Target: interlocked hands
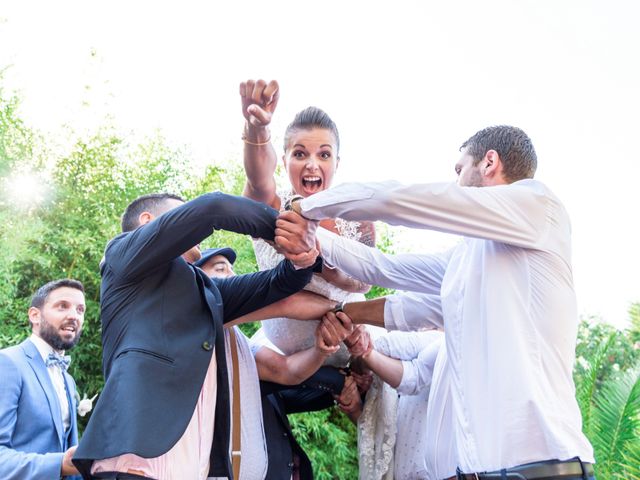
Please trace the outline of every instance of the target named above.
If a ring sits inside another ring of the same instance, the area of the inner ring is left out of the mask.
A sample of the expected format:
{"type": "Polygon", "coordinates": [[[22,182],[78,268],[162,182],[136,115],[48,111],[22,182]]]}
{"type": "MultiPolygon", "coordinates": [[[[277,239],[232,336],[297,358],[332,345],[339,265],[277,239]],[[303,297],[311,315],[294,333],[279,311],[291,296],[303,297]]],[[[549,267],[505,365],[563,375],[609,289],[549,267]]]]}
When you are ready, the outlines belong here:
{"type": "Polygon", "coordinates": [[[337,312],[329,311],[323,317],[321,322],[318,326],[316,334],[321,336],[324,346],[332,348],[337,351],[340,342],[344,342],[352,356],[355,357],[365,355],[372,350],[373,344],[369,333],[363,325],[354,325],[348,315],[343,312],[337,312]]]}
{"type": "Polygon", "coordinates": [[[316,347],[327,356],[332,354],[338,351],[340,347],[340,343],[344,341],[351,335],[354,329],[351,321],[347,316],[342,313],[336,314],[332,312],[327,312],[316,329],[316,347]]]}
{"type": "Polygon", "coordinates": [[[275,243],[280,252],[288,259],[298,267],[305,268],[314,264],[319,254],[319,246],[316,241],[315,234],[318,226],[318,222],[306,219],[293,211],[286,211],[281,213],[279,217],[276,221],[275,238],[275,243]]]}

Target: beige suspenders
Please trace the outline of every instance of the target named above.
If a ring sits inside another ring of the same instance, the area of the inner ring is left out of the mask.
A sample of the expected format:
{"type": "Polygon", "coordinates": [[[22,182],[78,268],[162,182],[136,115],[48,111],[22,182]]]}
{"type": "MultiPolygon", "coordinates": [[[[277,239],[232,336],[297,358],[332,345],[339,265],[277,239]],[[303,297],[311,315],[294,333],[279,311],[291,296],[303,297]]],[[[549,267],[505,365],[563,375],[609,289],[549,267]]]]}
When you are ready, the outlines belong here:
{"type": "Polygon", "coordinates": [[[232,424],[232,467],[234,480],[239,480],[240,476],[241,452],[241,422],[240,399],[240,379],[237,343],[237,338],[235,332],[235,327],[229,327],[231,354],[233,369],[233,387],[232,424]]]}

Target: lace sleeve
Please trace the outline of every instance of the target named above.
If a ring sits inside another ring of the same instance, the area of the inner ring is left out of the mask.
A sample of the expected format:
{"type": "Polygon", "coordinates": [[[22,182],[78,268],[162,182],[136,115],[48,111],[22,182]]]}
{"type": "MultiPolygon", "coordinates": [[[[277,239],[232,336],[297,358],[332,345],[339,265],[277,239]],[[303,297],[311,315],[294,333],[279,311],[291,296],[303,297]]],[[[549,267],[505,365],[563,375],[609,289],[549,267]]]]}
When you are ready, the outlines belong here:
{"type": "Polygon", "coordinates": [[[358,229],[359,236],[358,241],[370,247],[375,247],[376,243],[376,235],[375,224],[372,222],[365,221],[367,222],[361,222],[358,229]]]}

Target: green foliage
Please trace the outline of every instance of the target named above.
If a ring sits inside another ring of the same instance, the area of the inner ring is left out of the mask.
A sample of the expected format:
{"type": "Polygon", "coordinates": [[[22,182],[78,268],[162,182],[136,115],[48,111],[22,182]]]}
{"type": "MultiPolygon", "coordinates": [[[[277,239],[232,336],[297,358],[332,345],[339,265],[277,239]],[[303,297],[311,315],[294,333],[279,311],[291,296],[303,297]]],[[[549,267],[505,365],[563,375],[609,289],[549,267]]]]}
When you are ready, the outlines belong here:
{"type": "MultiPolygon", "coordinates": [[[[26,128],[22,120],[17,116],[16,111],[19,104],[18,98],[15,95],[6,97],[1,86],[0,88],[0,176],[4,176],[14,165],[20,161],[31,157],[33,149],[33,136],[30,130],[26,128]]],[[[0,80],[2,80],[2,71],[0,71],[0,80]]]]}
{"type": "Polygon", "coordinates": [[[350,421],[346,415],[334,408],[317,412],[293,415],[289,416],[294,434],[309,456],[314,469],[314,476],[319,480],[344,479],[358,478],[358,462],[355,426],[350,421]]]}
{"type": "Polygon", "coordinates": [[[629,454],[631,448],[637,448],[640,444],[639,436],[640,432],[640,370],[630,370],[614,381],[610,381],[604,384],[596,400],[597,407],[594,412],[594,433],[591,437],[596,454],[597,462],[597,475],[602,478],[630,478],[628,473],[629,467],[637,467],[638,464],[628,465],[624,460],[624,456],[629,454]]]}
{"type": "MultiPolygon", "coordinates": [[[[82,339],[74,350],[71,371],[81,392],[91,396],[102,389],[100,324],[99,317],[99,264],[106,242],[119,232],[119,218],[126,205],[138,195],[155,191],[179,191],[190,181],[185,161],[178,152],[168,150],[160,137],[150,139],[144,144],[129,149],[118,137],[107,131],[103,131],[86,141],[78,141],[68,155],[55,161],[48,171],[28,159],[20,159],[20,164],[49,178],[48,187],[53,193],[44,205],[25,211],[23,206],[4,201],[0,207],[0,216],[6,226],[0,238],[0,275],[2,279],[0,290],[0,317],[2,321],[2,335],[0,339],[4,344],[15,343],[30,334],[25,316],[29,298],[38,287],[52,279],[65,277],[76,278],[85,284],[87,307],[82,339]]],[[[9,121],[0,131],[9,131],[12,125],[22,125],[17,121],[9,121]]]]}
{"type": "Polygon", "coordinates": [[[634,344],[636,348],[640,348],[640,302],[636,302],[630,305],[629,312],[630,324],[629,333],[629,337],[634,344]]]}
{"type": "Polygon", "coordinates": [[[577,399],[582,413],[583,423],[583,430],[588,437],[592,432],[592,412],[595,408],[595,402],[594,398],[599,384],[598,377],[604,369],[603,367],[606,363],[608,359],[608,353],[616,339],[616,334],[612,333],[604,342],[597,346],[595,351],[588,362],[581,356],[575,367],[576,373],[576,389],[577,399]]]}
{"type": "Polygon", "coordinates": [[[625,468],[622,474],[616,474],[616,480],[640,480],[640,445],[636,443],[628,447],[626,452],[622,453],[622,459],[625,464],[625,468]]]}
{"type": "Polygon", "coordinates": [[[597,322],[594,318],[581,321],[576,351],[577,360],[574,372],[577,396],[583,416],[583,426],[585,433],[593,444],[596,460],[596,476],[601,479],[625,479],[640,478],[638,468],[640,456],[640,350],[632,339],[632,330],[618,331],[613,326],[597,322]]]}
{"type": "MultiPolygon", "coordinates": [[[[394,232],[390,229],[388,225],[380,222],[376,223],[376,248],[387,254],[395,254],[394,236],[394,232]]],[[[366,299],[371,299],[393,294],[394,290],[374,285],[366,295],[366,299]]]]}
{"type": "Polygon", "coordinates": [[[28,322],[25,314],[29,300],[22,295],[19,289],[22,279],[21,273],[14,265],[28,257],[27,241],[40,233],[40,222],[30,217],[29,212],[15,212],[10,209],[8,174],[15,167],[21,165],[32,157],[33,136],[16,114],[18,103],[16,96],[6,97],[0,87],[0,223],[2,227],[0,231],[0,327],[0,347],[19,342],[29,334],[26,328],[28,322]],[[21,318],[17,321],[9,322],[9,318],[21,318]]]}
{"type": "Polygon", "coordinates": [[[592,365],[598,349],[609,341],[613,342],[606,350],[606,356],[601,359],[601,366],[597,367],[596,387],[600,386],[604,380],[619,372],[623,372],[635,366],[640,359],[640,349],[634,344],[628,331],[620,331],[611,325],[600,321],[593,316],[580,321],[576,349],[576,379],[582,378],[585,374],[585,369],[592,365]]]}

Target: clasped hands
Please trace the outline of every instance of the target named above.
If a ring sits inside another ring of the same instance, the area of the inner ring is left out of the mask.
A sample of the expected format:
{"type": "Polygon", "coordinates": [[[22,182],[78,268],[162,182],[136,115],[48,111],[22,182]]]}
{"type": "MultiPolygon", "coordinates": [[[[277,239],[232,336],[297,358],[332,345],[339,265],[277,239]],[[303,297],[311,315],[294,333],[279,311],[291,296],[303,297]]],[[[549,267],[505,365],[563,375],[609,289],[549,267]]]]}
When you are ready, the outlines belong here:
{"type": "Polygon", "coordinates": [[[312,266],[315,262],[319,254],[319,245],[316,239],[316,232],[318,225],[317,221],[309,220],[292,211],[286,211],[281,213],[276,221],[275,238],[275,246],[283,255],[295,265],[300,268],[306,268],[312,266]]]}
{"type": "MultiPolygon", "coordinates": [[[[372,340],[369,333],[363,325],[354,325],[349,317],[343,312],[336,312],[330,311],[324,315],[316,330],[316,347],[326,356],[336,352],[339,348],[340,341],[344,342],[352,356],[357,357],[368,354],[373,346],[372,340]]],[[[360,397],[362,383],[367,384],[364,391],[370,386],[372,379],[370,374],[359,375],[354,372],[346,378],[342,392],[338,395],[334,395],[335,402],[341,410],[351,417],[355,422],[361,411],[362,405],[360,397]]]]}
{"type": "Polygon", "coordinates": [[[370,351],[372,347],[372,343],[370,335],[363,325],[354,325],[349,317],[343,312],[337,312],[329,311],[323,317],[316,330],[316,347],[321,351],[328,356],[338,351],[341,342],[344,342],[352,356],[356,357],[364,355],[370,351]]]}

